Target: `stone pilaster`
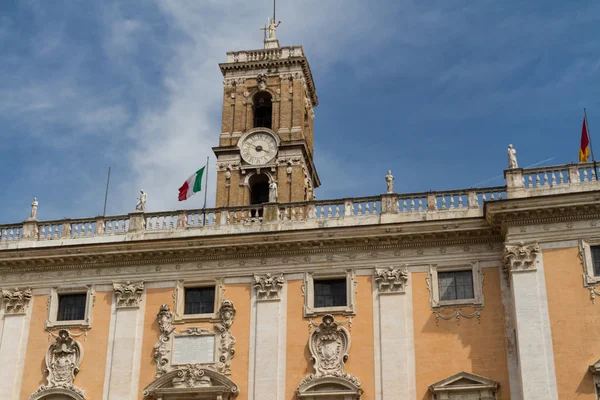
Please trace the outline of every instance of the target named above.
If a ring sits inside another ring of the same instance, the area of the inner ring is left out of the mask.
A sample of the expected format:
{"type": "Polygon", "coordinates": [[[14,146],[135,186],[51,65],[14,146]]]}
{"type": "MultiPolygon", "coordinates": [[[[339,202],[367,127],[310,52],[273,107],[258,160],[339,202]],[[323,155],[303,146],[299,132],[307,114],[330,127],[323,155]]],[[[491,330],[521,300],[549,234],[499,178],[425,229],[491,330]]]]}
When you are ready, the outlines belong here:
{"type": "Polygon", "coordinates": [[[406,267],[402,268],[390,267],[386,269],[376,269],[374,277],[373,298],[375,333],[375,358],[376,392],[374,398],[377,400],[416,399],[416,386],[414,352],[414,343],[412,305],[412,296],[409,281],[409,275],[406,267]]]}
{"type": "Polygon", "coordinates": [[[513,245],[509,244],[505,245],[504,260],[504,270],[511,288],[515,320],[518,362],[523,399],[532,400],[558,400],[557,388],[547,298],[542,256],[539,246],[535,244],[527,245],[520,243],[513,245]]]}
{"type": "Polygon", "coordinates": [[[285,396],[286,318],[287,296],[284,279],[282,274],[275,276],[267,274],[260,276],[254,275],[254,291],[252,297],[251,326],[251,339],[249,369],[249,400],[284,400],[285,396]]]}

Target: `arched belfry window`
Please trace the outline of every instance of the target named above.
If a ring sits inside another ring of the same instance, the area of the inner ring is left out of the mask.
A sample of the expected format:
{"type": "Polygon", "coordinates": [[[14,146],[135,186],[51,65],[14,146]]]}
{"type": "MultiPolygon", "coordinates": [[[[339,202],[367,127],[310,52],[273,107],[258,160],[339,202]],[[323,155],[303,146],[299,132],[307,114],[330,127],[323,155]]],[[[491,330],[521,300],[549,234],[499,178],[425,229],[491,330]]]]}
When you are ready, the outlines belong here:
{"type": "Polygon", "coordinates": [[[261,127],[272,129],[272,96],[267,92],[259,92],[253,97],[254,115],[254,128],[261,127]]]}
{"type": "Polygon", "coordinates": [[[256,174],[251,176],[248,183],[250,190],[250,205],[265,203],[269,201],[269,179],[267,175],[263,174],[256,174]]]}

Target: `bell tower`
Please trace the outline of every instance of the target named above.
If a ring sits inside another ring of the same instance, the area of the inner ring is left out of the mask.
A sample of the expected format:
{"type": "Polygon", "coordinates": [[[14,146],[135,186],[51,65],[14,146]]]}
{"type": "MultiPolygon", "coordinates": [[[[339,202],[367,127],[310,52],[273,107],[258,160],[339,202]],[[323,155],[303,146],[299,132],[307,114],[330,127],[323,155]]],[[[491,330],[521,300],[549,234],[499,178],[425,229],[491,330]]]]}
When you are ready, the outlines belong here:
{"type": "Polygon", "coordinates": [[[314,189],[320,185],[313,159],[314,108],[319,104],[309,64],[301,45],[280,47],[275,31],[279,25],[273,16],[264,28],[264,49],[227,52],[227,62],[219,64],[224,78],[222,118],[222,127],[218,146],[213,148],[217,161],[217,176],[216,207],[244,206],[272,201],[285,202],[299,202],[314,199],[314,189]]]}

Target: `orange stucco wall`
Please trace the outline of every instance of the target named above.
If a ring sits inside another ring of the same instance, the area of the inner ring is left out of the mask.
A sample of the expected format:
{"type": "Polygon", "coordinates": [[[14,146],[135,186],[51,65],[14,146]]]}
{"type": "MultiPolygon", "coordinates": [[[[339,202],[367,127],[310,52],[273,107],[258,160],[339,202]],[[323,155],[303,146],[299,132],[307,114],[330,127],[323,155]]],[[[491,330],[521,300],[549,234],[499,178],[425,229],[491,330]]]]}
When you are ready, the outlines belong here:
{"type": "MultiPolygon", "coordinates": [[[[506,350],[504,336],[504,314],[501,295],[499,270],[494,268],[482,268],[485,277],[483,291],[485,304],[481,312],[481,321],[479,325],[476,318],[470,319],[461,318],[460,325],[453,319],[447,321],[440,319],[438,327],[434,315],[430,308],[429,293],[426,284],[427,273],[413,273],[411,277],[413,294],[414,333],[417,400],[429,400],[428,386],[433,383],[459,372],[464,371],[487,377],[500,382],[500,393],[499,400],[508,400],[510,396],[506,350]]],[[[465,308],[463,312],[472,312],[472,309],[465,308]]]]}
{"type": "Polygon", "coordinates": [[[600,300],[597,305],[592,304],[589,291],[583,287],[582,273],[583,269],[578,254],[578,248],[543,250],[543,257],[555,366],[559,399],[595,399],[593,377],[588,371],[588,366],[596,362],[600,357],[600,342],[597,335],[600,330],[600,300]]]}
{"type": "MultiPolygon", "coordinates": [[[[75,384],[85,390],[87,399],[93,400],[102,398],[109,331],[112,296],[112,292],[96,292],[95,302],[92,311],[92,328],[87,332],[87,337],[82,336],[75,339],[83,345],[84,353],[81,368],[75,379],[75,384]]],[[[30,395],[39,388],[41,384],[46,384],[45,363],[45,353],[51,340],[45,330],[45,323],[47,316],[47,295],[35,296],[33,307],[23,375],[20,397],[23,400],[29,399],[30,395]]],[[[80,329],[71,329],[72,334],[80,333],[80,329]]],[[[58,333],[57,329],[52,332],[58,333]]]]}
{"type": "MultiPolygon", "coordinates": [[[[225,286],[225,299],[233,301],[236,312],[235,319],[231,331],[236,340],[235,347],[235,354],[232,360],[231,367],[232,372],[230,379],[237,384],[241,394],[236,399],[243,400],[248,399],[248,372],[250,317],[250,284],[234,284],[225,286]]],[[[161,304],[167,304],[174,310],[173,297],[174,288],[166,288],[162,289],[148,289],[146,295],[146,306],[144,320],[144,334],[142,344],[142,356],[140,372],[139,394],[138,399],[143,400],[142,390],[155,379],[156,369],[156,364],[153,360],[153,348],[159,337],[160,333],[156,316],[161,304]]],[[[197,327],[211,328],[212,324],[205,322],[191,322],[176,325],[176,330],[180,331],[192,326],[197,327]]]]}
{"type": "MultiPolygon", "coordinates": [[[[349,329],[351,338],[351,346],[345,371],[358,377],[365,392],[361,399],[366,400],[373,400],[375,391],[374,370],[373,306],[372,297],[372,277],[358,276],[357,283],[356,304],[357,310],[356,316],[352,319],[352,328],[349,329]]],[[[302,287],[303,281],[288,281],[287,325],[286,342],[287,347],[286,360],[286,400],[296,400],[296,390],[299,382],[307,375],[314,372],[310,358],[310,353],[308,346],[309,333],[308,328],[308,320],[303,318],[304,297],[302,293],[302,287]]],[[[344,317],[336,317],[336,320],[344,320],[344,317]]],[[[313,322],[318,322],[319,318],[315,318],[313,322]]]]}

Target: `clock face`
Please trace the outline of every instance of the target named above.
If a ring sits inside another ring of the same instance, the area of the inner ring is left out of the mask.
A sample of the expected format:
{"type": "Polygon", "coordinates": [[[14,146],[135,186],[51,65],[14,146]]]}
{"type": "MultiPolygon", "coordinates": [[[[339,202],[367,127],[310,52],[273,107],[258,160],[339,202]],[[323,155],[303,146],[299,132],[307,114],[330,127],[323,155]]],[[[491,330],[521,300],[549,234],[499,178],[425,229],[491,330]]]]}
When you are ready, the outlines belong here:
{"type": "Polygon", "coordinates": [[[265,132],[256,132],[248,136],[241,145],[241,156],[246,162],[252,165],[262,165],[267,163],[273,159],[277,152],[277,143],[273,136],[265,132]]]}

